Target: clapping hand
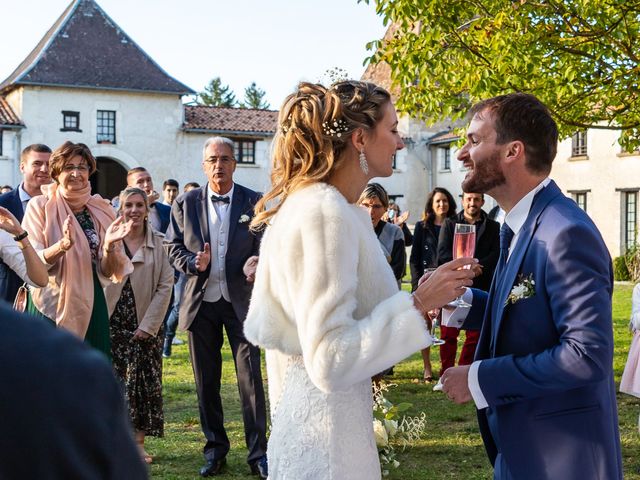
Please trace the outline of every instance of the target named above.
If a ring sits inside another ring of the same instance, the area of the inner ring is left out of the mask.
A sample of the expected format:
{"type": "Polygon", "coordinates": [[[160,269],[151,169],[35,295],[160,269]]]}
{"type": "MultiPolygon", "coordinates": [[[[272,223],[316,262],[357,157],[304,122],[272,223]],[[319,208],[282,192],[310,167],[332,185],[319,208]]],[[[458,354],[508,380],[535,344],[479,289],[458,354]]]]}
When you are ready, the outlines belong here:
{"type": "Polygon", "coordinates": [[[124,221],[124,217],[118,216],[107,229],[105,233],[105,237],[104,242],[105,249],[109,250],[111,245],[115,243],[123,240],[130,232],[133,224],[133,220],[124,221]]]}
{"type": "Polygon", "coordinates": [[[198,272],[203,272],[207,269],[210,262],[210,258],[211,256],[210,251],[210,247],[209,243],[205,243],[202,251],[198,251],[196,255],[195,262],[195,267],[198,272]]]}
{"type": "Polygon", "coordinates": [[[409,211],[405,210],[404,212],[394,219],[394,223],[398,226],[402,226],[407,220],[409,215],[409,211]]]}
{"type": "Polygon", "coordinates": [[[158,192],[154,190],[151,194],[148,195],[148,201],[149,205],[151,205],[155,203],[159,200],[160,196],[158,192]]]}
{"type": "Polygon", "coordinates": [[[20,235],[24,230],[21,226],[20,223],[10,211],[3,207],[0,207],[0,229],[4,230],[10,234],[14,236],[20,235]]]}
{"type": "Polygon", "coordinates": [[[64,251],[68,250],[72,247],[74,243],[73,232],[71,228],[71,223],[73,220],[71,215],[69,214],[63,223],[62,229],[63,237],[59,241],[60,248],[64,251]]]}

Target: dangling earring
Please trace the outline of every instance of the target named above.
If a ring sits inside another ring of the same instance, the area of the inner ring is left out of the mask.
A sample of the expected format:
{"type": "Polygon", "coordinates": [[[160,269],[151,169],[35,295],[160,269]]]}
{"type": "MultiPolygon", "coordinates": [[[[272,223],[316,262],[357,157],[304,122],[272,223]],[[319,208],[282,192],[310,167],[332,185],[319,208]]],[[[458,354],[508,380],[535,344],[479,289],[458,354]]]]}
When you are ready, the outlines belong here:
{"type": "Polygon", "coordinates": [[[364,148],[360,151],[359,158],[359,164],[362,171],[366,174],[368,174],[369,169],[366,157],[364,152],[364,148]]]}

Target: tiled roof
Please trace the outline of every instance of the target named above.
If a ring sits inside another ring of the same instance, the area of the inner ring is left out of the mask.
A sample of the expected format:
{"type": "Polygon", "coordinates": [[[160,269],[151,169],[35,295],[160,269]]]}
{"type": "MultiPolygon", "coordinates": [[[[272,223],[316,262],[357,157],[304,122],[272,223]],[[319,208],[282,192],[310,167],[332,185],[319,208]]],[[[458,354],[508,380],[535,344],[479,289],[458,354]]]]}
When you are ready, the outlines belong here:
{"type": "Polygon", "coordinates": [[[460,137],[459,135],[453,132],[445,132],[439,133],[428,139],[430,144],[445,143],[450,143],[459,139],[460,137]]]}
{"type": "Polygon", "coordinates": [[[4,98],[0,97],[0,127],[7,127],[5,126],[14,127],[21,127],[24,125],[18,117],[4,98]]]}
{"type": "Polygon", "coordinates": [[[221,132],[232,132],[252,134],[263,133],[270,135],[275,134],[277,125],[278,111],[224,107],[200,106],[195,106],[185,105],[185,122],[183,126],[183,130],[190,131],[221,132]]]}
{"type": "Polygon", "coordinates": [[[190,94],[194,93],[190,88],[170,76],[158,65],[92,0],[74,0],[67,8],[34,49],[9,77],[0,84],[0,92],[10,90],[19,85],[40,85],[140,91],[174,94],[190,94]]]}

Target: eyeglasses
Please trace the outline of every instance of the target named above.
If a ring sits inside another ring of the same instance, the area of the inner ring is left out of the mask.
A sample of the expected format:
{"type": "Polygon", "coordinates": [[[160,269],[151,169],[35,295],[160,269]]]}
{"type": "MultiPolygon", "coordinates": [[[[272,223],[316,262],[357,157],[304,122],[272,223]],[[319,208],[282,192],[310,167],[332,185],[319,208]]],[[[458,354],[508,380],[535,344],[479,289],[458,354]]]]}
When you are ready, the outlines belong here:
{"type": "Polygon", "coordinates": [[[205,163],[210,164],[214,164],[218,162],[219,162],[223,164],[227,164],[230,162],[235,160],[232,157],[228,156],[220,156],[222,157],[211,156],[204,160],[205,163]]]}
{"type": "Polygon", "coordinates": [[[373,209],[382,209],[384,208],[383,205],[379,204],[371,204],[363,202],[363,203],[360,204],[360,206],[368,209],[370,208],[373,209]]]}
{"type": "Polygon", "coordinates": [[[66,165],[62,167],[62,171],[69,173],[76,171],[83,173],[85,173],[89,171],[90,167],[86,164],[81,164],[79,165],[66,165]]]}

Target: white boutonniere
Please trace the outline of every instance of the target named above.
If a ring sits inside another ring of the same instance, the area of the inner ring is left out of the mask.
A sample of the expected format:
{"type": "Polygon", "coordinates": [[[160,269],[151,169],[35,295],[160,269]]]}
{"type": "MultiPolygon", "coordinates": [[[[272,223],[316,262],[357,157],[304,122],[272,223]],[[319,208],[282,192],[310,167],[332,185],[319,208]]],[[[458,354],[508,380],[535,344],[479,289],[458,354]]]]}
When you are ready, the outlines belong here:
{"type": "Polygon", "coordinates": [[[519,301],[528,298],[535,296],[535,282],[533,278],[533,273],[526,276],[523,273],[518,276],[519,283],[514,285],[505,303],[505,307],[509,304],[514,304],[519,301]]]}
{"type": "Polygon", "coordinates": [[[249,221],[250,219],[250,217],[246,214],[244,214],[240,216],[238,223],[245,223],[249,221]]]}

